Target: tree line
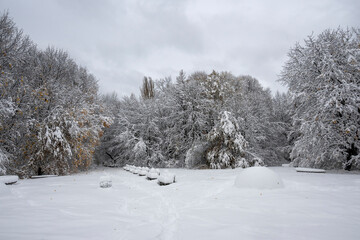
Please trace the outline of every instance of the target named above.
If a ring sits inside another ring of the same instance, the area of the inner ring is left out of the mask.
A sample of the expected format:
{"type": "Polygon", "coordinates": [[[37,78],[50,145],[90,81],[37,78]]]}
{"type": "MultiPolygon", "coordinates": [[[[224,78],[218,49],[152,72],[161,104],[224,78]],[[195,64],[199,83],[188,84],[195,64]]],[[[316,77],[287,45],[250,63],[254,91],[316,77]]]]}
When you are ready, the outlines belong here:
{"type": "Polygon", "coordinates": [[[290,161],[292,166],[332,169],[340,169],[351,170],[360,168],[359,142],[360,128],[360,29],[326,29],[317,36],[309,36],[302,45],[298,43],[290,50],[279,80],[289,88],[288,92],[271,95],[270,90],[263,88],[256,79],[250,76],[235,76],[227,72],[195,72],[187,76],[182,70],[174,82],[167,78],[154,81],[150,78],[144,78],[141,94],[142,98],[138,98],[133,95],[117,102],[118,106],[114,125],[107,130],[99,150],[105,158],[99,159],[106,164],[117,164],[132,163],[138,165],[145,165],[169,167],[190,167],[203,166],[212,168],[243,167],[258,165],[276,165],[290,161]]]}
{"type": "Polygon", "coordinates": [[[168,78],[154,80],[150,77],[144,77],[139,97],[133,94],[119,99],[115,93],[100,96],[96,78],[83,67],[79,66],[65,51],[51,47],[41,51],[15,24],[5,12],[0,19],[0,174],[16,174],[22,177],[40,174],[54,174],[63,175],[87,169],[94,164],[103,164],[109,166],[121,166],[127,164],[160,167],[214,168],[245,167],[260,165],[278,165],[289,161],[294,166],[352,170],[360,168],[359,148],[360,118],[360,29],[329,29],[318,35],[308,37],[303,45],[297,44],[289,52],[289,56],[280,75],[280,81],[288,87],[289,92],[272,94],[269,89],[264,89],[256,78],[249,76],[235,76],[228,72],[213,71],[209,73],[199,71],[188,74],[181,70],[175,80],[168,78]]]}
{"type": "Polygon", "coordinates": [[[238,167],[246,167],[256,165],[276,165],[288,159],[289,150],[286,132],[291,124],[287,106],[289,95],[277,93],[273,98],[269,89],[264,89],[256,79],[250,76],[235,76],[227,72],[213,72],[209,74],[202,72],[197,72],[187,75],[181,70],[174,83],[169,77],[155,81],[148,77],[144,78],[140,99],[134,95],[125,98],[109,105],[117,105],[114,123],[110,128],[106,130],[99,151],[100,161],[108,165],[123,165],[127,163],[139,165],[162,167],[188,167],[207,166],[213,168],[238,167]]]}

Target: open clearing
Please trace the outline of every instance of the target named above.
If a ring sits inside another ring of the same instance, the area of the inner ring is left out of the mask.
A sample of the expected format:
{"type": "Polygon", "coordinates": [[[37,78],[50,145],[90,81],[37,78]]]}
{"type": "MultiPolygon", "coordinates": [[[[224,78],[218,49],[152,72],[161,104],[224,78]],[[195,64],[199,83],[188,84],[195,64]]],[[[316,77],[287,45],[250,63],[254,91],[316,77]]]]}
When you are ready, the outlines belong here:
{"type": "Polygon", "coordinates": [[[0,186],[0,239],[146,239],[310,239],[360,239],[360,174],[308,173],[297,173],[294,168],[270,168],[278,173],[282,179],[285,187],[281,189],[263,190],[245,189],[235,188],[234,183],[237,174],[243,169],[211,170],[197,170],[171,169],[176,175],[177,183],[166,186],[160,186],[154,181],[149,181],[142,177],[132,174],[121,169],[103,168],[91,172],[62,177],[19,180],[16,185],[0,186]],[[105,175],[111,175],[113,187],[105,189],[99,187],[99,178],[105,175]]]}

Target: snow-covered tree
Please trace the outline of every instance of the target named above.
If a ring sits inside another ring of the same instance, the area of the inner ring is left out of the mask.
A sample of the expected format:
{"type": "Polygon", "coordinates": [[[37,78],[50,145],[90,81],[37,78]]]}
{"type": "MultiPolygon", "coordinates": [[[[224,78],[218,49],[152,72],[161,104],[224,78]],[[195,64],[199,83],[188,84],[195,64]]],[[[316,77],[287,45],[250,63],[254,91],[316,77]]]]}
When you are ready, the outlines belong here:
{"type": "Polygon", "coordinates": [[[143,162],[147,162],[148,157],[147,152],[147,147],[145,143],[141,137],[138,142],[135,145],[133,149],[135,159],[135,164],[138,165],[142,165],[145,163],[143,162]]]}
{"type": "Polygon", "coordinates": [[[0,149],[0,176],[3,175],[7,174],[6,173],[6,165],[7,165],[9,160],[8,159],[7,155],[5,154],[1,148],[0,149]]]}
{"type": "Polygon", "coordinates": [[[316,37],[312,36],[305,40],[304,46],[297,44],[289,53],[289,58],[284,67],[280,80],[288,86],[290,91],[294,96],[293,105],[295,109],[294,116],[294,126],[298,126],[299,133],[291,153],[291,158],[294,166],[314,167],[331,169],[336,168],[351,169],[360,168],[360,159],[359,155],[360,143],[360,59],[360,29],[338,29],[334,30],[326,30],[316,37]]]}
{"type": "Polygon", "coordinates": [[[220,114],[220,119],[213,129],[209,132],[208,136],[211,146],[207,151],[206,156],[208,162],[211,168],[215,168],[215,169],[231,167],[233,168],[238,167],[242,167],[244,168],[253,165],[262,163],[259,161],[252,163],[245,159],[246,150],[248,143],[241,134],[239,130],[240,130],[236,120],[229,111],[225,111],[220,114]]]}
{"type": "Polygon", "coordinates": [[[57,174],[66,174],[81,169],[85,169],[91,165],[95,147],[98,143],[103,130],[112,122],[108,117],[108,111],[103,111],[102,107],[97,95],[98,88],[96,80],[86,69],[77,65],[66,52],[55,48],[48,48],[40,51],[15,25],[15,24],[6,12],[0,18],[0,136],[1,148],[8,158],[7,172],[25,177],[36,174],[39,167],[45,172],[57,174]]]}

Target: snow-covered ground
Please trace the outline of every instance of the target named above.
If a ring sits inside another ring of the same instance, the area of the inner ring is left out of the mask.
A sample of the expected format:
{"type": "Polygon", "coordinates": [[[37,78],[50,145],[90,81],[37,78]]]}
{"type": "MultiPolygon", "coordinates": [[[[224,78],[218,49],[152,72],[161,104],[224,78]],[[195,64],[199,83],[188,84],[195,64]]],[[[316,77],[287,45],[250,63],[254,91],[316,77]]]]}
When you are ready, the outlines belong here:
{"type": "Polygon", "coordinates": [[[241,169],[215,170],[196,170],[170,169],[176,176],[176,183],[166,186],[159,186],[156,181],[149,181],[142,177],[120,169],[108,168],[70,176],[23,180],[19,180],[16,185],[0,185],[0,239],[88,239],[253,239],[348,239],[360,239],[360,174],[330,174],[298,173],[292,168],[280,168],[270,168],[281,176],[285,188],[266,190],[243,189],[235,187],[234,182],[241,169]],[[109,188],[99,188],[99,178],[106,175],[111,176],[113,186],[109,188]]]}

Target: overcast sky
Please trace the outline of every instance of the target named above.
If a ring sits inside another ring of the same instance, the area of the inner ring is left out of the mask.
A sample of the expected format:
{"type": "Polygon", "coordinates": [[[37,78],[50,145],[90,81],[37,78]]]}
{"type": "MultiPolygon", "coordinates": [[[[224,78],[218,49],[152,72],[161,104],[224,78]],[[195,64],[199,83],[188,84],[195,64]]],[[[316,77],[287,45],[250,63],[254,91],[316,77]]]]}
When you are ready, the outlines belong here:
{"type": "Polygon", "coordinates": [[[286,59],[288,50],[297,42],[302,42],[305,37],[313,33],[318,34],[327,28],[348,27],[360,27],[360,0],[302,0],[298,1],[282,0],[246,1],[237,0],[229,1],[193,0],[189,1],[151,0],[112,1],[104,0],[0,0],[0,10],[8,10],[18,27],[22,28],[41,49],[50,45],[66,50],[80,64],[86,67],[99,81],[101,92],[116,92],[120,97],[132,93],[138,94],[143,76],[150,76],[154,79],[170,76],[174,79],[181,69],[189,74],[196,70],[213,71],[229,71],[236,75],[250,75],[258,79],[264,87],[268,87],[273,91],[286,89],[275,81],[286,59]]]}

